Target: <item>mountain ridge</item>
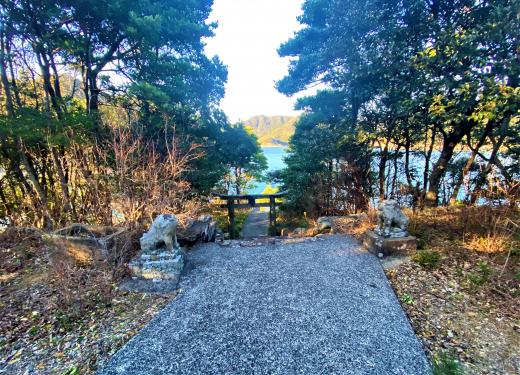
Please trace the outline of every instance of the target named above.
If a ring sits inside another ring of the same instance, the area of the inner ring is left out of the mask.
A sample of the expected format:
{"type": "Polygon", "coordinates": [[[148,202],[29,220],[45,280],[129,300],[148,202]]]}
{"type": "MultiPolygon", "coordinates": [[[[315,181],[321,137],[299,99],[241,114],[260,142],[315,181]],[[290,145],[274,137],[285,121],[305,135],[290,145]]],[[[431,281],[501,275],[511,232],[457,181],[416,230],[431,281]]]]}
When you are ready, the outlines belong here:
{"type": "Polygon", "coordinates": [[[272,116],[262,115],[256,115],[243,122],[246,126],[250,127],[262,146],[286,146],[288,143],[290,138],[294,133],[295,125],[299,117],[297,116],[276,115],[272,116]]]}

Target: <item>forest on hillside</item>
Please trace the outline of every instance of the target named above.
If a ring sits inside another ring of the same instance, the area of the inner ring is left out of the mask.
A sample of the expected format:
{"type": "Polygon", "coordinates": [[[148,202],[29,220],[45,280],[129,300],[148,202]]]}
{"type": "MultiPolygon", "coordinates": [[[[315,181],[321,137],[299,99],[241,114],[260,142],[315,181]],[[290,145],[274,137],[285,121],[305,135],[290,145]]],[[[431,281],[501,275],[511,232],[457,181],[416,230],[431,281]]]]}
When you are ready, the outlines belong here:
{"type": "Polygon", "coordinates": [[[231,124],[219,107],[227,77],[227,70],[218,57],[207,57],[204,51],[205,39],[213,35],[216,24],[207,22],[213,1],[209,0],[191,1],[104,1],[46,0],[42,1],[2,0],[0,4],[0,219],[5,224],[55,228],[71,222],[111,224],[115,213],[129,222],[149,220],[160,211],[184,212],[213,191],[228,191],[231,185],[239,187],[266,166],[257,139],[240,124],[231,124]]]}
{"type": "Polygon", "coordinates": [[[295,116],[271,116],[259,115],[244,121],[244,125],[250,127],[258,139],[262,146],[286,146],[294,133],[295,124],[298,118],[295,116]]]}
{"type": "Polygon", "coordinates": [[[277,83],[278,91],[291,96],[317,85],[322,88],[316,95],[299,99],[296,108],[304,111],[290,144],[287,168],[279,176],[288,194],[288,207],[298,212],[307,212],[314,215],[364,211],[372,198],[395,198],[403,205],[416,207],[465,204],[517,205],[520,197],[520,3],[512,0],[470,0],[348,1],[306,0],[300,20],[301,30],[279,47],[279,55],[291,59],[289,73],[277,83]]]}

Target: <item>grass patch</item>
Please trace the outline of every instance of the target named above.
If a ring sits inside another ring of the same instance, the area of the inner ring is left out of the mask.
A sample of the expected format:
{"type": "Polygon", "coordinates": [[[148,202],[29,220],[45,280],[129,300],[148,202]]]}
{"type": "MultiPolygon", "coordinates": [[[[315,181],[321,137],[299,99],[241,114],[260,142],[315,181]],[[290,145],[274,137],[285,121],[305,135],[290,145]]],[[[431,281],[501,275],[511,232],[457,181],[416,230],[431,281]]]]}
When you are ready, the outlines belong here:
{"type": "Polygon", "coordinates": [[[488,282],[491,276],[492,272],[492,271],[489,265],[486,261],[478,261],[477,264],[477,271],[468,275],[468,279],[473,285],[477,286],[481,286],[487,282],[488,282]]]}
{"type": "Polygon", "coordinates": [[[513,207],[449,207],[405,212],[410,216],[410,232],[419,239],[419,250],[412,260],[386,272],[417,334],[421,339],[430,358],[434,374],[495,373],[517,373],[519,356],[517,335],[520,275],[520,229],[516,223],[520,222],[520,211],[513,207]]]}
{"type": "Polygon", "coordinates": [[[434,359],[433,364],[433,375],[464,375],[465,372],[461,364],[451,355],[447,353],[442,353],[434,359]]]}
{"type": "MultiPolygon", "coordinates": [[[[210,213],[215,221],[222,232],[227,233],[229,232],[229,220],[228,213],[227,209],[214,209],[210,213]]],[[[245,221],[249,215],[252,209],[239,209],[235,210],[235,234],[234,238],[238,237],[242,230],[245,221]]]]}
{"type": "Polygon", "coordinates": [[[417,252],[418,253],[413,256],[413,261],[426,268],[436,268],[439,266],[441,258],[439,253],[436,251],[422,250],[417,252]]]}

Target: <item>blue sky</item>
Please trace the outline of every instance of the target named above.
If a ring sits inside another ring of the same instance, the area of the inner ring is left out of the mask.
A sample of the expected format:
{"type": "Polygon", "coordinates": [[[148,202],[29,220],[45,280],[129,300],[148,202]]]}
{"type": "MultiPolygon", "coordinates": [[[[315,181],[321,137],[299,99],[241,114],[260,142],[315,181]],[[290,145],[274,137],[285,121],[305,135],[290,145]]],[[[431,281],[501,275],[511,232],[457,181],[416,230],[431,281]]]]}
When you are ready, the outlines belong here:
{"type": "Polygon", "coordinates": [[[221,59],[228,67],[229,76],[226,88],[226,95],[222,102],[221,106],[232,121],[245,120],[255,115],[261,114],[270,115],[286,115],[297,114],[293,109],[295,98],[288,98],[277,92],[274,86],[275,81],[283,77],[287,73],[288,60],[278,57],[277,50],[280,44],[292,37],[299,28],[297,18],[301,13],[302,0],[215,0],[210,20],[219,22],[215,37],[207,40],[206,53],[210,56],[219,55],[221,59]]]}

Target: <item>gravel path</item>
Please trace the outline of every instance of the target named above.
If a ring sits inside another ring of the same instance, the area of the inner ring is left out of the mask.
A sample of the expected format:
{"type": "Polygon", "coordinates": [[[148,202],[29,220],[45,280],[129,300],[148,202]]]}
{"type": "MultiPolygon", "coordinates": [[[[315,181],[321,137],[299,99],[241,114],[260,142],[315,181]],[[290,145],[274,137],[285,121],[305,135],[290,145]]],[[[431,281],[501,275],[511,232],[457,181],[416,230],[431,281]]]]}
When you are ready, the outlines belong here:
{"type": "Polygon", "coordinates": [[[255,208],[249,215],[244,222],[241,234],[242,239],[243,238],[266,236],[268,235],[269,221],[269,212],[265,211],[261,211],[260,208],[255,208]]]}
{"type": "Polygon", "coordinates": [[[362,250],[355,240],[340,236],[330,236],[323,239],[299,241],[292,240],[254,247],[220,247],[215,244],[205,244],[188,254],[187,269],[180,283],[182,290],[177,299],[173,301],[144,329],[116,354],[100,375],[125,374],[362,374],[430,374],[429,368],[423,351],[408,322],[376,258],[362,250]]]}

